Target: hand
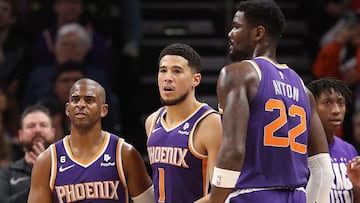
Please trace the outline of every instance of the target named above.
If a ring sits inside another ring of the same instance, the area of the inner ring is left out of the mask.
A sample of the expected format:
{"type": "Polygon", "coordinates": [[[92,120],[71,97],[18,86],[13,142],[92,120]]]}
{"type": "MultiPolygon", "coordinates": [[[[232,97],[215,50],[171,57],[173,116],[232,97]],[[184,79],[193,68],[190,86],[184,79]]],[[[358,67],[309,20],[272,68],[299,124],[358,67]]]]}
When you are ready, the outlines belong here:
{"type": "Polygon", "coordinates": [[[33,165],[36,161],[37,157],[44,151],[45,151],[45,147],[43,143],[44,142],[39,141],[38,142],[34,142],[36,143],[32,146],[32,150],[25,152],[25,160],[28,164],[33,165]]]}
{"type": "Polygon", "coordinates": [[[337,37],[336,38],[336,39],[339,43],[344,44],[348,43],[356,34],[356,31],[348,26],[349,25],[344,25],[344,26],[340,31],[337,37]]]}
{"type": "Polygon", "coordinates": [[[345,69],[342,73],[341,71],[341,76],[342,80],[346,81],[348,84],[353,85],[357,84],[358,80],[358,73],[355,67],[351,67],[353,68],[345,68],[346,70],[345,69]]]}
{"type": "Polygon", "coordinates": [[[355,157],[347,163],[347,173],[350,180],[354,186],[359,187],[360,187],[360,156],[357,156],[355,157]]]}

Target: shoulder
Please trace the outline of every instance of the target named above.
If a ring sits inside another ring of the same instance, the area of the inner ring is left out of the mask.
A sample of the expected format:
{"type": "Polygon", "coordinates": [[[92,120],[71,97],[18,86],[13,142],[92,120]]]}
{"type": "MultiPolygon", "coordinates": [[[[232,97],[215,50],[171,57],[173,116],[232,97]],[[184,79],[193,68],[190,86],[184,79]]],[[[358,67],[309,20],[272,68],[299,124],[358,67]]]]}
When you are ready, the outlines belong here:
{"type": "Polygon", "coordinates": [[[40,175],[38,176],[44,175],[44,177],[50,176],[49,175],[49,174],[51,167],[51,151],[50,147],[44,151],[40,154],[36,160],[35,165],[34,163],[33,171],[36,171],[36,174],[40,175]]]}
{"type": "Polygon", "coordinates": [[[334,136],[335,143],[339,143],[341,145],[339,146],[343,146],[340,148],[351,150],[356,151],[356,148],[350,143],[336,136],[334,136]]]}
{"type": "Polygon", "coordinates": [[[216,136],[216,137],[221,135],[222,130],[222,126],[221,115],[217,113],[214,112],[209,114],[201,120],[198,127],[195,133],[200,135],[200,137],[204,137],[203,136],[207,138],[216,136]]]}
{"type": "Polygon", "coordinates": [[[129,168],[126,166],[132,165],[139,162],[140,161],[142,161],[142,157],[138,150],[132,145],[124,141],[123,142],[121,150],[122,158],[124,164],[124,168],[129,168]]]}
{"type": "Polygon", "coordinates": [[[221,135],[222,126],[221,115],[216,111],[212,109],[212,112],[210,109],[210,113],[205,116],[199,123],[198,127],[195,134],[206,135],[205,137],[208,137],[213,135],[216,136],[221,135]]]}
{"type": "Polygon", "coordinates": [[[162,108],[160,108],[156,111],[151,113],[145,120],[145,126],[146,134],[149,135],[149,131],[150,131],[152,125],[158,117],[159,114],[162,108]]]}
{"type": "Polygon", "coordinates": [[[206,116],[202,119],[201,123],[210,124],[210,125],[215,124],[220,124],[221,126],[221,117],[220,113],[212,108],[208,111],[208,112],[206,116]]]}
{"type": "Polygon", "coordinates": [[[250,82],[255,79],[258,80],[259,78],[258,73],[256,70],[256,63],[250,60],[244,60],[244,61],[232,63],[223,67],[220,72],[219,79],[219,81],[223,83],[225,85],[232,85],[240,83],[246,83],[250,82]]]}
{"type": "Polygon", "coordinates": [[[146,122],[150,122],[155,119],[157,119],[158,116],[161,111],[164,107],[162,107],[153,112],[146,118],[146,122]]]}
{"type": "Polygon", "coordinates": [[[34,163],[44,164],[49,162],[50,164],[51,160],[51,149],[50,147],[48,148],[40,154],[36,160],[36,162],[34,163]]]}

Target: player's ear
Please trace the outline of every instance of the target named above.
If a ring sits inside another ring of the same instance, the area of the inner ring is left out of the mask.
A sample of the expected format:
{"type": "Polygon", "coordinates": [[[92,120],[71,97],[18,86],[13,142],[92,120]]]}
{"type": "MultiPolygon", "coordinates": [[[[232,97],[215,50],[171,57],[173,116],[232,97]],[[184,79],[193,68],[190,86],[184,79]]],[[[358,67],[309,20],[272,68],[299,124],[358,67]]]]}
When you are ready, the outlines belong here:
{"type": "Polygon", "coordinates": [[[195,75],[194,73],[193,82],[193,87],[195,87],[199,85],[201,80],[201,74],[200,73],[196,73],[195,75]]]}
{"type": "Polygon", "coordinates": [[[255,38],[257,41],[263,38],[265,34],[266,30],[264,26],[262,25],[257,26],[254,30],[255,34],[254,32],[255,38]]]}
{"type": "Polygon", "coordinates": [[[69,112],[68,107],[69,109],[69,105],[68,101],[65,105],[65,112],[66,116],[70,117],[69,116],[69,112]]]}
{"type": "Polygon", "coordinates": [[[108,113],[108,104],[103,104],[101,107],[101,117],[104,118],[108,113]]]}

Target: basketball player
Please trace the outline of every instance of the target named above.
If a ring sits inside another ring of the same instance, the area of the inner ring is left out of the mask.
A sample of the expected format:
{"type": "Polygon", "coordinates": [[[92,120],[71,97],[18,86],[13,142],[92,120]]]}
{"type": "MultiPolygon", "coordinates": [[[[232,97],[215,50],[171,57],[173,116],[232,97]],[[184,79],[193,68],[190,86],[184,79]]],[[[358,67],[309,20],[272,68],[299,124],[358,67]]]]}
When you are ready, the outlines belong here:
{"type": "Polygon", "coordinates": [[[234,62],[224,67],[220,72],[217,87],[217,94],[219,102],[219,107],[223,112],[223,137],[216,165],[213,175],[210,202],[215,203],[225,202],[248,203],[271,202],[284,203],[306,203],[322,203],[329,199],[330,188],[334,178],[331,168],[331,164],[325,134],[316,111],[314,99],[311,93],[305,88],[302,80],[294,71],[284,64],[280,64],[276,58],[276,50],[278,42],[285,26],[285,19],[278,5],[272,0],[253,0],[251,1],[241,1],[237,7],[232,24],[232,28],[228,34],[230,57],[234,62]],[[311,173],[309,183],[307,183],[309,175],[309,168],[311,173]]]}
{"type": "Polygon", "coordinates": [[[354,146],[338,137],[335,134],[337,129],[340,128],[344,120],[347,104],[351,104],[351,91],[344,82],[335,78],[326,77],[310,82],[307,86],[314,96],[316,103],[318,113],[326,134],[332,165],[333,171],[335,178],[330,191],[330,203],[351,203],[360,201],[360,190],[353,186],[348,176],[347,171],[346,164],[351,160],[358,155],[357,151],[354,146]]]}
{"type": "Polygon", "coordinates": [[[191,47],[185,44],[174,43],[167,46],[162,50],[159,56],[158,85],[161,102],[164,106],[155,111],[146,119],[145,124],[146,132],[148,136],[147,147],[149,159],[151,166],[156,201],[167,203],[203,202],[208,200],[208,194],[213,168],[215,164],[221,140],[221,134],[222,128],[220,115],[212,108],[208,105],[199,101],[195,97],[195,88],[200,84],[201,78],[201,64],[200,57],[196,51],[191,47]]]}
{"type": "Polygon", "coordinates": [[[69,101],[66,105],[66,114],[71,120],[70,134],[51,146],[44,153],[40,155],[34,166],[32,176],[29,203],[72,202],[82,201],[93,202],[112,202],[123,203],[128,202],[130,196],[134,203],[150,203],[154,202],[153,189],[150,177],[147,172],[142,158],[136,149],[122,139],[106,131],[102,131],[101,124],[101,119],[106,116],[108,110],[108,106],[105,102],[106,94],[104,88],[97,82],[87,78],[83,78],[75,82],[69,93],[69,101]]]}

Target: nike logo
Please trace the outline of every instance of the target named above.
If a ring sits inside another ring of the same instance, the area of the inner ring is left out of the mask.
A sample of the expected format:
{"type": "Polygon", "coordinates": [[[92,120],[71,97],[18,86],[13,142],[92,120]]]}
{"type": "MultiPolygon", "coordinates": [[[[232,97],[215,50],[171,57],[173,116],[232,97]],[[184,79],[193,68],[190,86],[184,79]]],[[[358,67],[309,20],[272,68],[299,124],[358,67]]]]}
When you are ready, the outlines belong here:
{"type": "Polygon", "coordinates": [[[59,171],[59,172],[63,172],[69,169],[70,169],[76,165],[74,164],[71,165],[63,168],[63,166],[60,166],[59,171]]]}
{"type": "Polygon", "coordinates": [[[157,128],[152,130],[152,133],[154,133],[162,128],[163,127],[159,127],[157,128]]]}
{"type": "Polygon", "coordinates": [[[10,185],[16,185],[21,182],[29,179],[31,177],[27,176],[23,176],[25,177],[14,178],[13,176],[10,180],[10,185]]]}

